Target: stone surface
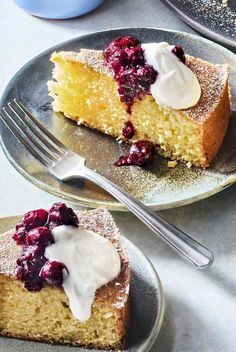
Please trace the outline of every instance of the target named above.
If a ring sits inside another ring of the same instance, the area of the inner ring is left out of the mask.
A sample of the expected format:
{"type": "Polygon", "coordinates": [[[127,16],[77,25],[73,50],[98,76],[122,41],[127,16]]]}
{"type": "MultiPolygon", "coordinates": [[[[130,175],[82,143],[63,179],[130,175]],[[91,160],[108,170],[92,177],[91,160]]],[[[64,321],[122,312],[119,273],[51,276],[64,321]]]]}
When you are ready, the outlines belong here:
{"type": "MultiPolygon", "coordinates": [[[[235,237],[236,221],[236,185],[206,200],[187,206],[162,212],[162,215],[213,250],[215,254],[215,262],[212,267],[206,270],[198,271],[180,258],[166,245],[129,213],[113,213],[116,220],[124,235],[141,248],[154,264],[161,278],[166,296],[166,313],[162,330],[152,350],[160,352],[233,352],[236,348],[236,334],[235,330],[236,318],[236,241],[235,237]]],[[[134,0],[107,0],[102,6],[92,13],[73,20],[61,21],[48,21],[30,16],[19,9],[9,0],[1,3],[0,16],[0,36],[1,40],[0,53],[1,74],[0,89],[0,95],[11,77],[23,64],[43,50],[53,45],[82,34],[98,30],[120,27],[137,26],[149,26],[175,29],[195,33],[176,17],[159,0],[148,0],[144,1],[134,0]]],[[[46,208],[59,199],[34,187],[15,171],[0,150],[0,216],[5,216],[24,213],[30,209],[42,207],[46,208]]]]}

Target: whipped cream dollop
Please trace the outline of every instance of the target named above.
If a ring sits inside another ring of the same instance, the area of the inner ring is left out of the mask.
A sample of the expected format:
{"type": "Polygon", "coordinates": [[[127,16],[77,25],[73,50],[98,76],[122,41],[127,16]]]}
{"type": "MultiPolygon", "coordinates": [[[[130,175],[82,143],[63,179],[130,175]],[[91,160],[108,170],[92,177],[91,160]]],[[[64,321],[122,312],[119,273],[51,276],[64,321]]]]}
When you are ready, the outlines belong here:
{"type": "Polygon", "coordinates": [[[57,261],[65,265],[66,269],[63,270],[63,287],[68,297],[71,310],[76,319],[84,322],[90,318],[91,314],[91,308],[95,298],[96,290],[107,283],[116,278],[120,271],[121,267],[121,262],[117,250],[109,240],[94,232],[81,229],[70,226],[63,225],[54,228],[52,231],[55,243],[47,247],[45,253],[46,258],[51,261],[57,261]]]}
{"type": "Polygon", "coordinates": [[[174,47],[165,42],[159,43],[150,43],[142,44],[142,48],[144,52],[144,56],[147,64],[152,66],[158,73],[158,75],[155,82],[151,85],[150,90],[153,97],[159,105],[167,106],[176,109],[186,109],[195,106],[200,98],[201,94],[201,88],[197,78],[195,75],[172,51],[174,47]]]}

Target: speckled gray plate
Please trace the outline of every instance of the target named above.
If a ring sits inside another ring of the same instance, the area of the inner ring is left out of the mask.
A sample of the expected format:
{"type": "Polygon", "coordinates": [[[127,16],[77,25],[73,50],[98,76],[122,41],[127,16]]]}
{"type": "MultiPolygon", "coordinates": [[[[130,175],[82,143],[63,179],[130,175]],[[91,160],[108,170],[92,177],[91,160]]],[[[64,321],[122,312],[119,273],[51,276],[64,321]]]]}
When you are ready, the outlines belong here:
{"type": "MultiPolygon", "coordinates": [[[[149,28],[131,28],[98,32],[80,37],[54,47],[39,55],[24,66],[12,79],[6,89],[2,98],[1,106],[5,105],[14,98],[21,100],[41,121],[54,134],[71,149],[85,157],[89,166],[124,188],[149,206],[156,210],[164,209],[186,204],[209,196],[223,189],[236,181],[236,138],[235,119],[233,119],[224,145],[209,170],[189,169],[182,165],[170,170],[166,165],[166,160],[158,158],[156,164],[149,168],[142,168],[134,166],[119,168],[112,165],[121,153],[121,149],[125,150],[127,146],[121,145],[115,140],[96,131],[84,127],[80,127],[60,114],[53,113],[50,107],[50,101],[47,90],[47,82],[51,77],[53,65],[49,61],[49,57],[54,50],[78,50],[82,48],[88,48],[101,49],[115,37],[128,34],[138,37],[142,42],[165,41],[182,45],[187,53],[191,54],[215,63],[229,63],[231,67],[230,81],[232,89],[232,103],[234,111],[236,104],[236,56],[229,51],[205,39],[185,33],[149,28]]],[[[91,207],[105,205],[112,210],[126,210],[126,208],[101,189],[88,182],[81,184],[81,182],[65,183],[60,182],[47,173],[45,169],[36,161],[1,123],[0,128],[3,149],[6,155],[15,168],[32,183],[48,192],[52,193],[72,202],[91,207]]]]}
{"type": "Polygon", "coordinates": [[[163,0],[170,8],[188,24],[199,32],[203,34],[203,35],[223,44],[231,47],[236,49],[236,0],[228,0],[228,4],[224,5],[222,0],[163,0]]]}
{"type": "MultiPolygon", "coordinates": [[[[132,278],[130,291],[131,301],[131,319],[130,330],[127,343],[127,347],[123,352],[146,352],[150,350],[155,341],[161,327],[164,315],[164,296],[160,280],[154,268],[151,263],[143,253],[129,240],[125,239],[125,243],[130,261],[132,278]]],[[[47,344],[0,337],[0,351],[5,352],[88,352],[93,350],[63,346],[52,346],[47,344]]],[[[14,227],[16,223],[23,216],[15,216],[0,219],[0,234],[14,227]]]]}

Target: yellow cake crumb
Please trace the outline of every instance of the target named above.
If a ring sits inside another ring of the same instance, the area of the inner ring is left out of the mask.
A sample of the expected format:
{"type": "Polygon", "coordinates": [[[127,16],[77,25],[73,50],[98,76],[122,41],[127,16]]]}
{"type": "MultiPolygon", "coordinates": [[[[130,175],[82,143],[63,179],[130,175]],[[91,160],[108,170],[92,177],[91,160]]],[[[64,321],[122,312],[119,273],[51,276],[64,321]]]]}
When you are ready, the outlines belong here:
{"type": "Polygon", "coordinates": [[[176,167],[177,163],[177,161],[168,161],[167,165],[169,168],[173,168],[176,167]]]}

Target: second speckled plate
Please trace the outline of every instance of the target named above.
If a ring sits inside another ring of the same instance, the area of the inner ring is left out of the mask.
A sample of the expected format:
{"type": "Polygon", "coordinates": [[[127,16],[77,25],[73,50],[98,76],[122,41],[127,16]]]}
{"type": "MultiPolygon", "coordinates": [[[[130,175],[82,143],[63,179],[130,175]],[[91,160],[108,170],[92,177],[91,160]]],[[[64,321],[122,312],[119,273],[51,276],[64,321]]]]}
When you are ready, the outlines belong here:
{"type": "MultiPolygon", "coordinates": [[[[232,98],[232,106],[234,111],[236,104],[236,56],[229,51],[205,39],[185,33],[149,28],[129,28],[98,32],[76,38],[45,51],[25,65],[11,80],[5,91],[1,103],[2,107],[15,98],[21,100],[39,119],[50,131],[71,149],[85,157],[89,166],[116,183],[141,200],[147,205],[156,210],[164,209],[186,204],[209,196],[223,189],[236,181],[236,124],[233,118],[223,147],[210,168],[206,170],[194,169],[189,170],[182,164],[173,169],[169,169],[166,165],[166,160],[159,158],[154,166],[150,168],[130,167],[116,168],[113,164],[120,154],[121,149],[126,149],[126,145],[121,145],[115,140],[94,130],[79,126],[59,114],[53,113],[50,106],[51,101],[48,96],[47,81],[51,78],[53,65],[49,62],[50,54],[56,50],[71,50],[76,51],[82,48],[102,49],[108,43],[117,36],[130,35],[137,37],[142,42],[166,41],[170,43],[182,45],[186,52],[214,63],[229,63],[231,67],[230,79],[232,98]]],[[[50,175],[25,149],[1,123],[0,127],[2,146],[6,155],[15,168],[32,183],[48,192],[52,193],[72,202],[89,207],[103,205],[112,210],[126,210],[126,208],[105,192],[89,182],[65,183],[59,181],[50,175]]]]}

